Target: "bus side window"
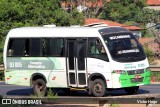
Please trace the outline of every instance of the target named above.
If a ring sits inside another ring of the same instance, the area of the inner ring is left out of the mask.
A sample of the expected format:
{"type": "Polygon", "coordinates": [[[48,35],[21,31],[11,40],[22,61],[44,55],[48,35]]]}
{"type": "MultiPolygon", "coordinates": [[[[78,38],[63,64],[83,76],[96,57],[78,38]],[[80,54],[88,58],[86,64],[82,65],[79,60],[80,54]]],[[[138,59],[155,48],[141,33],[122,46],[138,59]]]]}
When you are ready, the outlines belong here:
{"type": "Polygon", "coordinates": [[[25,49],[24,56],[29,56],[29,39],[26,39],[25,44],[25,49]]]}
{"type": "Polygon", "coordinates": [[[50,40],[49,53],[50,56],[64,56],[64,39],[58,38],[53,38],[51,39],[50,40]]]}
{"type": "Polygon", "coordinates": [[[97,40],[91,40],[93,41],[89,41],[89,53],[92,54],[99,54],[100,53],[99,50],[98,44],[97,40]]]}
{"type": "Polygon", "coordinates": [[[19,39],[12,39],[9,41],[8,52],[8,56],[18,56],[19,57],[24,56],[25,44],[25,39],[21,39],[17,38],[19,39]]]}
{"type": "Polygon", "coordinates": [[[12,48],[13,44],[13,39],[10,39],[9,41],[7,53],[7,56],[13,56],[13,46],[12,48]]]}
{"type": "Polygon", "coordinates": [[[30,45],[29,56],[42,56],[42,42],[40,38],[33,38],[31,39],[30,40],[30,45]]]}
{"type": "Polygon", "coordinates": [[[104,60],[107,61],[109,61],[107,54],[104,47],[101,42],[98,38],[89,38],[88,41],[88,56],[91,57],[104,60]]]}
{"type": "Polygon", "coordinates": [[[42,38],[43,46],[43,56],[48,56],[49,54],[49,49],[50,39],[48,38],[44,38],[43,40],[42,38]]]}

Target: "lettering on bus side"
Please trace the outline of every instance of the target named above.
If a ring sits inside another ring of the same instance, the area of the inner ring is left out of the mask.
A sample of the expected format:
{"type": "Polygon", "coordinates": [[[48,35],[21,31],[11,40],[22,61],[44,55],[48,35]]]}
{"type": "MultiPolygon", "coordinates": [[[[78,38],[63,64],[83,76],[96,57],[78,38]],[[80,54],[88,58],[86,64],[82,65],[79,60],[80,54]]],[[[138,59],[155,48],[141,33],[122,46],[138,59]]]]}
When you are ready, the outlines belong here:
{"type": "Polygon", "coordinates": [[[52,68],[52,71],[55,67],[55,64],[58,63],[56,67],[57,69],[61,69],[64,67],[60,64],[61,60],[58,58],[45,58],[41,59],[36,57],[30,58],[22,58],[18,57],[14,58],[15,57],[10,57],[8,58],[7,59],[7,63],[8,61],[7,65],[7,69],[19,69],[17,70],[24,69],[33,69],[31,70],[40,69],[51,70],[52,68]]]}
{"type": "Polygon", "coordinates": [[[22,68],[22,62],[10,62],[9,64],[10,68],[14,68],[14,67],[18,68],[22,68]]]}
{"type": "Polygon", "coordinates": [[[28,65],[28,68],[38,68],[45,69],[45,65],[43,65],[43,63],[38,61],[34,62],[36,61],[30,61],[28,65]]]}

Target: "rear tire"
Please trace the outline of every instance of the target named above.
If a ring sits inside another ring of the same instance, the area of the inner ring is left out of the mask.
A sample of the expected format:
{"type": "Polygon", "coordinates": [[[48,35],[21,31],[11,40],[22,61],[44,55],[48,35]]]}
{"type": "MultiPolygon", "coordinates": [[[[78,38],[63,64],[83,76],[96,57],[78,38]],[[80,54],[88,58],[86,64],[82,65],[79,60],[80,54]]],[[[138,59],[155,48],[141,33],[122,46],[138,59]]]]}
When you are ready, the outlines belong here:
{"type": "Polygon", "coordinates": [[[126,93],[133,95],[131,94],[136,94],[138,92],[139,86],[134,86],[136,87],[128,87],[124,89],[126,91],[124,92],[128,92],[126,93]]]}
{"type": "Polygon", "coordinates": [[[33,87],[34,96],[35,95],[38,97],[42,97],[46,96],[47,91],[46,82],[42,79],[38,79],[34,82],[33,87]]]}
{"type": "Polygon", "coordinates": [[[101,79],[95,79],[92,84],[91,88],[92,94],[96,97],[101,97],[105,96],[106,92],[106,86],[103,80],[101,79]]]}

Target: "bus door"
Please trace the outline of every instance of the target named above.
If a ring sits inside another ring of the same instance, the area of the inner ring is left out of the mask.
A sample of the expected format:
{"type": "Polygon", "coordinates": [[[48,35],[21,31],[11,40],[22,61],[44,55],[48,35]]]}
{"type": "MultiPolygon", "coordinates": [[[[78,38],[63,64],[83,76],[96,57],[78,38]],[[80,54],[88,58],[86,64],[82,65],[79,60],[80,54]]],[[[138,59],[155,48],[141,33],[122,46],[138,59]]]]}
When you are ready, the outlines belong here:
{"type": "Polygon", "coordinates": [[[86,64],[86,58],[87,60],[86,56],[87,40],[85,39],[73,39],[71,40],[67,40],[67,69],[68,81],[68,85],[72,87],[83,87],[87,86],[87,80],[86,67],[87,69],[86,64]]]}

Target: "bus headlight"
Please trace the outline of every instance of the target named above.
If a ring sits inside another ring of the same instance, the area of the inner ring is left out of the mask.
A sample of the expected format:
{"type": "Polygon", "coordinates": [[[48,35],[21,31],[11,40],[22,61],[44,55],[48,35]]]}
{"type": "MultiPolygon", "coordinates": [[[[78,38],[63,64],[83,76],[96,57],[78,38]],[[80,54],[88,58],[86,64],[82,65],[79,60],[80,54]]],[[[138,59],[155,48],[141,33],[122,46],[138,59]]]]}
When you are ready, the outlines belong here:
{"type": "Polygon", "coordinates": [[[120,74],[125,74],[127,73],[123,70],[114,70],[113,73],[120,74]]]}

